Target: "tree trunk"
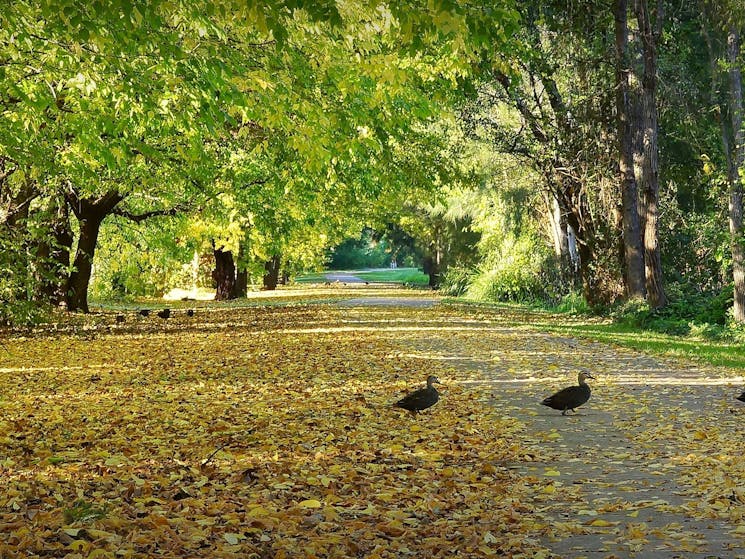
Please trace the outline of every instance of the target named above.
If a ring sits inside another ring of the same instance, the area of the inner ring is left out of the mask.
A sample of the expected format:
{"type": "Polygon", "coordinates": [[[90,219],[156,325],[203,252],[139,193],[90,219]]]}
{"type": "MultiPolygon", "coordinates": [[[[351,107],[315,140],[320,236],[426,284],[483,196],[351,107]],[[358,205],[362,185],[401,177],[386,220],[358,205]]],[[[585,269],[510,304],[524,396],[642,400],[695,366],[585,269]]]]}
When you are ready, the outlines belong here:
{"type": "Polygon", "coordinates": [[[729,224],[731,239],[731,247],[733,266],[734,292],[734,318],[736,322],[741,323],[745,322],[745,250],[743,234],[743,185],[741,173],[745,162],[745,131],[743,124],[742,78],[739,63],[740,47],[738,30],[732,25],[727,35],[727,58],[729,69],[729,97],[732,131],[734,136],[732,161],[729,172],[729,224]]]}
{"type": "Polygon", "coordinates": [[[266,272],[263,277],[263,290],[276,290],[279,280],[281,257],[278,255],[274,255],[270,260],[266,261],[264,267],[266,272]]]}
{"type": "Polygon", "coordinates": [[[615,0],[614,6],[615,18],[616,79],[616,101],[619,154],[619,165],[622,199],[623,252],[627,297],[644,299],[646,294],[644,255],[638,206],[639,202],[636,179],[633,164],[633,143],[630,116],[629,93],[629,76],[630,72],[628,50],[627,0],[615,0]]]}
{"type": "Polygon", "coordinates": [[[54,305],[66,302],[65,289],[70,267],[70,257],[73,241],[73,235],[70,225],[68,204],[63,200],[53,198],[49,210],[51,216],[48,226],[48,233],[38,246],[38,253],[39,260],[36,264],[38,268],[38,296],[54,305]]]}
{"type": "Polygon", "coordinates": [[[234,290],[234,294],[236,298],[245,297],[247,296],[248,282],[248,272],[246,268],[246,263],[247,259],[246,252],[246,246],[245,241],[239,244],[238,258],[236,264],[236,284],[234,290]]]}
{"type": "Polygon", "coordinates": [[[215,267],[212,274],[212,277],[216,285],[216,289],[215,300],[222,301],[236,298],[236,269],[232,253],[231,251],[224,251],[221,249],[214,248],[215,267]]]}
{"type": "Polygon", "coordinates": [[[125,197],[116,191],[110,191],[95,200],[80,197],[72,190],[65,195],[79,223],[80,234],[72,272],[67,282],[66,295],[67,307],[69,311],[80,310],[87,313],[89,311],[87,296],[100,226],[103,221],[125,197]]]}
{"type": "Polygon", "coordinates": [[[245,268],[241,269],[240,266],[236,274],[236,281],[235,290],[234,290],[236,298],[245,297],[247,296],[248,280],[248,272],[245,268]]]}
{"type": "Polygon", "coordinates": [[[667,302],[663,287],[663,279],[658,237],[658,209],[659,187],[658,152],[658,129],[656,99],[657,75],[657,54],[656,50],[662,19],[662,0],[658,0],[656,29],[652,28],[651,16],[647,0],[635,0],[635,9],[641,36],[643,61],[642,92],[642,121],[638,124],[643,131],[642,151],[639,156],[641,174],[637,177],[641,191],[641,219],[643,230],[644,255],[647,301],[652,309],[664,306],[667,302]]]}

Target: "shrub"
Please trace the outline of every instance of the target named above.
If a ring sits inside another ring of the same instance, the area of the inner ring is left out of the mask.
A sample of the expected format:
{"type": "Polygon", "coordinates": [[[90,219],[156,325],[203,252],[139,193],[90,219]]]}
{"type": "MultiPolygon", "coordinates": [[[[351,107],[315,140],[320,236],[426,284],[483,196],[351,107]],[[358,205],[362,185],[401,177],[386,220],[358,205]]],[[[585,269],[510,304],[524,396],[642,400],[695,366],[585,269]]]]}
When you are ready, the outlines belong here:
{"type": "Polygon", "coordinates": [[[443,275],[439,290],[446,295],[455,296],[461,296],[466,292],[476,272],[476,271],[470,268],[456,266],[448,269],[443,275]]]}

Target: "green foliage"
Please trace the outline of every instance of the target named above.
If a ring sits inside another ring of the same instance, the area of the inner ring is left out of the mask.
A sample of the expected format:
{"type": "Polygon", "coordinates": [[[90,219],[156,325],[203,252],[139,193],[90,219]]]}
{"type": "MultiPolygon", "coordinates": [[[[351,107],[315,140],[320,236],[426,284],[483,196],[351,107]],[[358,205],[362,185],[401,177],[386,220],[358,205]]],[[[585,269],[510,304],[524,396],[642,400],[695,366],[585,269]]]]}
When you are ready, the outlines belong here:
{"type": "Polygon", "coordinates": [[[82,499],[79,499],[72,504],[69,508],[64,509],[63,516],[66,523],[71,524],[75,522],[88,522],[106,517],[107,512],[105,507],[98,507],[82,499]]]}
{"type": "Polygon", "coordinates": [[[545,260],[545,251],[540,249],[532,238],[518,239],[509,246],[505,246],[499,254],[491,255],[488,266],[483,268],[470,285],[466,293],[466,297],[480,301],[511,302],[527,302],[541,299],[546,295],[544,285],[541,279],[541,274],[545,260]]]}
{"type": "Polygon", "coordinates": [[[460,296],[465,294],[477,273],[474,269],[462,266],[454,266],[447,269],[443,276],[440,286],[440,290],[443,294],[451,296],[460,296]]]}
{"type": "Polygon", "coordinates": [[[618,322],[636,328],[674,335],[696,335],[704,337],[721,337],[727,335],[728,317],[733,304],[733,288],[731,284],[725,287],[718,293],[703,293],[695,286],[688,284],[670,284],[665,287],[670,301],[666,307],[659,309],[650,309],[645,302],[637,301],[627,302],[612,310],[611,316],[618,322]]]}
{"type": "Polygon", "coordinates": [[[49,310],[48,306],[39,302],[35,297],[34,289],[37,283],[30,271],[35,267],[31,264],[34,260],[33,256],[25,247],[29,246],[30,238],[22,238],[0,225],[0,325],[33,325],[47,316],[49,310]]]}
{"type": "Polygon", "coordinates": [[[555,305],[541,305],[541,308],[557,313],[576,315],[588,315],[593,313],[591,308],[580,292],[573,291],[564,295],[563,295],[555,305]]]}
{"type": "Polygon", "coordinates": [[[330,255],[329,269],[336,270],[353,270],[365,268],[378,268],[390,266],[392,257],[392,248],[385,238],[377,240],[373,237],[373,230],[365,229],[359,238],[348,239],[329,251],[330,255]]]}

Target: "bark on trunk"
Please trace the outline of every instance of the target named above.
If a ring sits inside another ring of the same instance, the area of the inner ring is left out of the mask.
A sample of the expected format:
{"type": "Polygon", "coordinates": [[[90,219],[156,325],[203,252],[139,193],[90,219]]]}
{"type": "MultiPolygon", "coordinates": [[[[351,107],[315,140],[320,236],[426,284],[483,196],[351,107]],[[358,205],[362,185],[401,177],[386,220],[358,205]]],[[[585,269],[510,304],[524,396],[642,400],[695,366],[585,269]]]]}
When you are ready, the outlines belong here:
{"type": "Polygon", "coordinates": [[[646,298],[644,255],[638,205],[638,193],[633,161],[633,141],[630,118],[629,92],[630,88],[629,77],[630,72],[628,50],[627,0],[615,0],[614,6],[615,18],[616,79],[616,102],[619,151],[619,165],[622,199],[623,254],[625,266],[626,291],[629,298],[646,298]]]}
{"type": "Polygon", "coordinates": [[[215,266],[212,275],[216,285],[215,301],[228,300],[236,298],[236,269],[232,253],[231,251],[225,251],[215,248],[214,250],[215,266]]]}
{"type": "Polygon", "coordinates": [[[110,191],[96,199],[79,198],[73,190],[65,195],[79,223],[80,234],[72,272],[67,283],[66,294],[67,308],[71,311],[79,310],[87,313],[89,310],[87,296],[100,226],[105,218],[112,213],[117,204],[125,197],[116,191],[110,191]]]}
{"type": "Polygon", "coordinates": [[[236,274],[236,281],[235,292],[236,298],[245,297],[247,296],[248,278],[248,274],[247,270],[243,269],[239,269],[236,274]]]}
{"type": "Polygon", "coordinates": [[[70,264],[70,256],[73,240],[73,234],[70,226],[68,205],[64,200],[53,200],[52,205],[48,210],[53,214],[49,223],[48,236],[40,244],[38,249],[39,259],[38,265],[39,269],[39,297],[56,306],[65,301],[65,290],[70,264]]]}
{"type": "Polygon", "coordinates": [[[234,293],[236,298],[245,297],[247,296],[248,281],[248,272],[245,267],[246,257],[246,252],[244,244],[242,242],[239,247],[238,259],[237,263],[236,282],[234,293]]]}
{"type": "Polygon", "coordinates": [[[662,1],[658,0],[656,19],[657,28],[653,29],[650,11],[647,0],[635,0],[635,7],[642,43],[643,70],[642,83],[642,118],[643,142],[642,151],[639,155],[641,174],[637,177],[641,192],[641,220],[643,232],[646,289],[647,301],[652,309],[664,306],[667,302],[663,287],[663,279],[658,237],[658,209],[659,187],[658,154],[658,128],[656,103],[657,71],[657,54],[656,49],[662,18],[662,1]]]}
{"type": "Polygon", "coordinates": [[[734,137],[732,162],[729,173],[729,221],[733,267],[734,291],[734,321],[741,323],[745,322],[745,250],[743,234],[743,185],[740,173],[745,163],[745,132],[743,122],[742,74],[739,66],[740,44],[739,34],[736,28],[731,27],[727,36],[727,56],[729,67],[730,112],[732,129],[734,137]]]}
{"type": "Polygon", "coordinates": [[[265,270],[265,273],[263,277],[263,290],[275,290],[279,282],[279,278],[281,259],[280,255],[275,255],[270,260],[266,261],[264,266],[265,270]]]}

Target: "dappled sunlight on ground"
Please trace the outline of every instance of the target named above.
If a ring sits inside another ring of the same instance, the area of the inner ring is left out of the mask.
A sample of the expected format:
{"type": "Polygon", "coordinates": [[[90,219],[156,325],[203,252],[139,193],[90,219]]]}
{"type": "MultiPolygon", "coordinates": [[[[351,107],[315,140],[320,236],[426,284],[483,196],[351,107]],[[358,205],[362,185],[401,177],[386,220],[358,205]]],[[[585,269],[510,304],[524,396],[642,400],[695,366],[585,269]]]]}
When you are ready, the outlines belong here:
{"type": "MultiPolygon", "coordinates": [[[[717,547],[728,557],[738,556],[729,545],[745,543],[737,528],[745,513],[745,467],[738,460],[743,411],[733,399],[744,379],[741,373],[660,359],[595,342],[539,332],[516,314],[450,306],[339,306],[356,288],[328,301],[285,299],[288,305],[206,304],[189,317],[180,306],[171,318],[141,317],[129,309],[122,324],[113,320],[120,308],[4,339],[0,367],[0,554],[63,556],[70,553],[176,557],[258,556],[263,557],[450,557],[455,552],[468,557],[702,557],[717,547]],[[576,384],[578,370],[593,371],[592,398],[572,416],[540,406],[541,399],[563,386],[576,384]],[[409,391],[423,387],[427,374],[436,374],[442,382],[439,403],[415,417],[391,405],[409,391]],[[699,523],[700,519],[716,520],[715,529],[699,523]]],[[[381,298],[418,298],[420,292],[379,290],[381,298]]],[[[323,297],[331,290],[307,290],[323,297]]]]}

